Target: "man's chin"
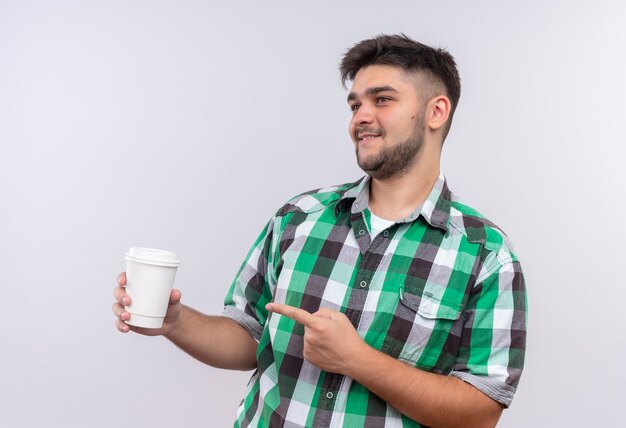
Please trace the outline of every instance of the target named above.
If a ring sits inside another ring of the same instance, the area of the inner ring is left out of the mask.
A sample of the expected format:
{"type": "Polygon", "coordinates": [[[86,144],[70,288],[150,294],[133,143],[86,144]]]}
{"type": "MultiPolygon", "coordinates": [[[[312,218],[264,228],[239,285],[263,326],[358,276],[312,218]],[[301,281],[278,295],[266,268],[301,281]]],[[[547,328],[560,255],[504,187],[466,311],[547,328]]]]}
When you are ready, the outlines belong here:
{"type": "Polygon", "coordinates": [[[368,157],[364,156],[360,156],[357,152],[357,163],[360,168],[365,172],[371,175],[370,173],[374,173],[383,167],[383,162],[379,159],[374,158],[376,157],[370,156],[368,157]]]}
{"type": "Polygon", "coordinates": [[[358,165],[360,168],[362,170],[367,174],[373,177],[375,177],[380,170],[382,165],[375,165],[359,162],[358,165]]]}
{"type": "Polygon", "coordinates": [[[368,167],[360,165],[359,165],[362,170],[368,175],[373,178],[378,179],[382,179],[386,178],[384,169],[379,166],[377,167],[368,167]]]}

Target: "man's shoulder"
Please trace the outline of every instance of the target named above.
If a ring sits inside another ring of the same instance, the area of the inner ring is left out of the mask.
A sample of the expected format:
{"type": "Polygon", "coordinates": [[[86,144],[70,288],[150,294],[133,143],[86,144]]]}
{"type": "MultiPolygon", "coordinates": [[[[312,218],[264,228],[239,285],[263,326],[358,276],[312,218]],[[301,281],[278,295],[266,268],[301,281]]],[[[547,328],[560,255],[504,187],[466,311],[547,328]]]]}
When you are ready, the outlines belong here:
{"type": "Polygon", "coordinates": [[[288,200],[277,212],[277,216],[283,216],[295,212],[300,212],[308,214],[317,212],[325,209],[332,205],[334,205],[344,196],[345,192],[358,186],[362,179],[354,182],[339,184],[307,191],[299,194],[288,200]]]}
{"type": "Polygon", "coordinates": [[[509,238],[503,230],[497,225],[480,212],[453,194],[450,203],[450,226],[457,230],[465,236],[469,242],[483,245],[487,250],[498,251],[513,252],[513,246],[509,238]]]}

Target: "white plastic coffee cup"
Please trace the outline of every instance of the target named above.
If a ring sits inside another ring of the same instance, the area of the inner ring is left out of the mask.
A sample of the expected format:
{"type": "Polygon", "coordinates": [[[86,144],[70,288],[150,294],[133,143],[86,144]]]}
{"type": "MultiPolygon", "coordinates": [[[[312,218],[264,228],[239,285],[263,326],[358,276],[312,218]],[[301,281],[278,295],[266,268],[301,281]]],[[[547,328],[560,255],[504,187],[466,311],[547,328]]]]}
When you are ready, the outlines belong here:
{"type": "Polygon", "coordinates": [[[130,318],[126,323],[137,327],[154,328],[161,328],[168,306],[170,296],[178,266],[180,262],[177,254],[172,252],[148,248],[136,247],[131,247],[126,255],[126,291],[131,299],[131,305],[124,307],[130,314],[130,318]]]}

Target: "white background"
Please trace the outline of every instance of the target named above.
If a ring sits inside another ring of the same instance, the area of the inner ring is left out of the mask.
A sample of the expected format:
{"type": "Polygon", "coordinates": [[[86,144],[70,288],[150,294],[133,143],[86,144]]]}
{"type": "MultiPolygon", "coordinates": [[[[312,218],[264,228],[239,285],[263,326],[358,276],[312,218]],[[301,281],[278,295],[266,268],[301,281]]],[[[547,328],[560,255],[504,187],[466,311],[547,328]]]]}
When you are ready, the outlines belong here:
{"type": "Polygon", "coordinates": [[[0,256],[1,290],[0,412],[3,427],[231,426],[249,374],[206,368],[163,339],[118,334],[110,310],[115,277],[124,267],[124,254],[132,244],[178,251],[183,261],[176,280],[186,303],[208,313],[220,314],[224,295],[245,254],[266,221],[286,199],[305,190],[350,181],[360,177],[346,129],[349,116],[337,69],[341,56],[353,43],[377,34],[403,32],[428,44],[448,48],[457,60],[463,83],[461,101],[444,152],[444,169],[452,189],[502,227],[513,240],[524,267],[530,297],[527,366],[511,409],[504,412],[499,427],[623,427],[626,349],[624,343],[624,228],[626,53],[626,3],[617,0],[593,2],[407,1],[290,2],[284,1],[18,1],[0,1],[0,256]]]}

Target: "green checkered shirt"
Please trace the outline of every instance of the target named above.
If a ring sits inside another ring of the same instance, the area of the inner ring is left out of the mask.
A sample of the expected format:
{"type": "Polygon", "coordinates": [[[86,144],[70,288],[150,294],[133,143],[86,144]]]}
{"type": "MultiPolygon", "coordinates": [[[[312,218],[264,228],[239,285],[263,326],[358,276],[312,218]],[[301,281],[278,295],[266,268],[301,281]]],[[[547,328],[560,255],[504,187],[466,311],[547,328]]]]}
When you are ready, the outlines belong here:
{"type": "Polygon", "coordinates": [[[520,377],[524,360],[526,328],[526,294],[520,264],[503,232],[451,193],[442,174],[421,207],[405,219],[397,222],[372,239],[370,232],[368,204],[369,177],[353,183],[309,192],[292,199],[277,212],[263,230],[244,262],[225,299],[224,315],[237,321],[259,342],[257,353],[258,368],[251,377],[238,412],[236,427],[420,427],[418,423],[409,419],[351,378],[320,370],[303,358],[303,326],[279,314],[268,315],[264,305],[272,301],[298,307],[313,313],[324,307],[343,312],[350,320],[363,340],[372,347],[419,369],[460,378],[506,406],[510,404],[520,377]]]}

